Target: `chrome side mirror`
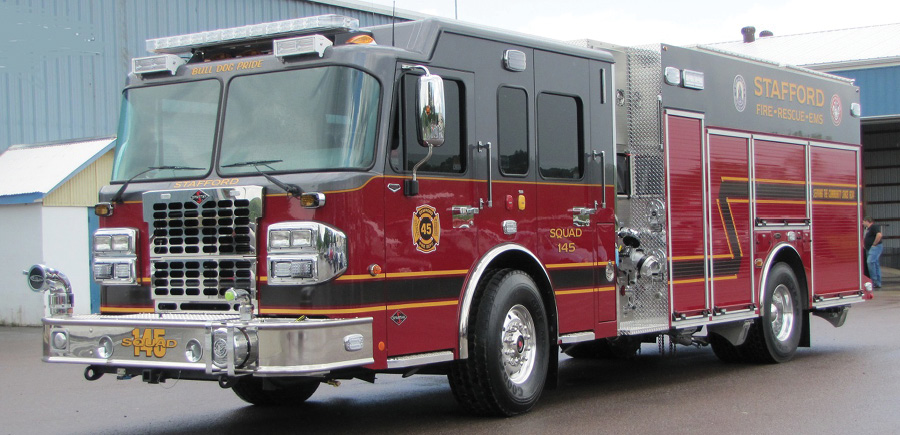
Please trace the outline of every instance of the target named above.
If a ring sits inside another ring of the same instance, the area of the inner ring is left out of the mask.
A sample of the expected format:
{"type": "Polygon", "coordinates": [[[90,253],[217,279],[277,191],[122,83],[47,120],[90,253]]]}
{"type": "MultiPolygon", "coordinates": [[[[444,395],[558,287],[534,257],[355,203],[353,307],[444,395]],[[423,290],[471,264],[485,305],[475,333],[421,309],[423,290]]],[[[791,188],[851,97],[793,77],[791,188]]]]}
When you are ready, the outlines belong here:
{"type": "Polygon", "coordinates": [[[446,114],[443,80],[440,76],[430,74],[426,67],[420,66],[416,68],[424,69],[426,74],[420,77],[418,82],[417,105],[418,142],[424,147],[441,146],[444,142],[445,113],[446,114]]]}

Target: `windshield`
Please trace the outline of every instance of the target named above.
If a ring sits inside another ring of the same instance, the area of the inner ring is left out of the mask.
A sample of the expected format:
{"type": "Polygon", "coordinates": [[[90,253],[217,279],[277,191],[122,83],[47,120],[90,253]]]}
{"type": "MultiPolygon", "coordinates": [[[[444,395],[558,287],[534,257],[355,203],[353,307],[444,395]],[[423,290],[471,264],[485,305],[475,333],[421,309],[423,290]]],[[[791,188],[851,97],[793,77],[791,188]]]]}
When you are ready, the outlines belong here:
{"type": "Polygon", "coordinates": [[[115,161],[112,174],[112,181],[125,181],[140,174],[139,179],[152,179],[201,176],[207,173],[211,163],[214,144],[215,125],[220,93],[220,82],[215,80],[128,89],[125,93],[120,120],[115,161]],[[173,169],[146,170],[151,167],[184,167],[177,171],[173,169]]]}
{"type": "Polygon", "coordinates": [[[352,68],[332,66],[237,77],[229,84],[219,166],[222,174],[251,173],[257,171],[308,171],[315,170],[365,168],[373,163],[380,85],[372,76],[352,68]],[[251,163],[266,160],[267,164],[254,167],[251,163]]]}

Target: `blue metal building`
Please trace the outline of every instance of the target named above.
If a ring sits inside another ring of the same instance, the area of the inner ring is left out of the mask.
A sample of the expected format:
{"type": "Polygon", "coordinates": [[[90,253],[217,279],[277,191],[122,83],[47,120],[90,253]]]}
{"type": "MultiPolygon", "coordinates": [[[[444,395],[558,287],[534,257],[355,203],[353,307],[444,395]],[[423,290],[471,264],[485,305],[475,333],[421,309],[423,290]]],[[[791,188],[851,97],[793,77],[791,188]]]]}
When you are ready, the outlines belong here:
{"type": "MultiPolygon", "coordinates": [[[[145,39],[322,14],[339,14],[358,18],[362,26],[391,23],[393,11],[359,1],[239,0],[0,0],[0,152],[15,144],[29,144],[73,139],[111,136],[115,134],[122,88],[133,57],[146,56],[145,39]]],[[[416,14],[398,10],[397,20],[417,18],[416,14]]]]}

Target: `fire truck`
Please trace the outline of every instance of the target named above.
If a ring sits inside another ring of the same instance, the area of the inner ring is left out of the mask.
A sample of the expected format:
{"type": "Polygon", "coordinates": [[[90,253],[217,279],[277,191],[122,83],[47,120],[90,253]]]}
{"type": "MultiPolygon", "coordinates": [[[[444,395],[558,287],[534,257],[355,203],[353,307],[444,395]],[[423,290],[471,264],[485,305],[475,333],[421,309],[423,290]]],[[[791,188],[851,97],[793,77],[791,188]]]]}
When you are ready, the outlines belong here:
{"type": "Polygon", "coordinates": [[[861,275],[859,95],[851,80],[699,47],[620,47],[589,41],[561,43],[436,18],[362,29],[353,18],[326,15],[147,40],[150,56],[133,59],[123,99],[111,184],[99,191],[100,228],[92,237],[92,274],[100,286],[100,314],[73,315],[71,285],[63,273],[41,264],[27,271],[28,286],[45,294],[43,361],[86,365],[84,378],[94,381],[105,374],[157,383],[172,379],[216,381],[253,405],[284,405],[306,401],[320,384],[355,378],[373,382],[377,374],[445,374],[461,407],[478,414],[513,415],[529,411],[556,379],[560,350],[576,358],[632,355],[644,344],[707,345],[724,361],[784,363],[809,344],[811,315],[841,327],[851,305],[871,297],[871,283],[861,275]]]}

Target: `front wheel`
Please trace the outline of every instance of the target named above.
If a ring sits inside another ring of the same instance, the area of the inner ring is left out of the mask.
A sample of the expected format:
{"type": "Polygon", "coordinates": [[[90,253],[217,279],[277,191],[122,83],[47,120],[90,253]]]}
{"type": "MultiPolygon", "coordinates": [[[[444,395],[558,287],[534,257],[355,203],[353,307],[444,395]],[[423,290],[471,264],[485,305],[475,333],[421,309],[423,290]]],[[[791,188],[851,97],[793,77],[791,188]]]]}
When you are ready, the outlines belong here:
{"type": "Polygon", "coordinates": [[[750,361],[768,363],[780,363],[788,361],[793,358],[799,344],[802,326],[801,315],[801,293],[799,284],[795,275],[790,267],[783,263],[778,263],[770,270],[766,285],[761,307],[762,316],[751,329],[746,342],[740,346],[741,355],[750,361]]]}
{"type": "Polygon", "coordinates": [[[547,317],[543,303],[534,281],[524,272],[507,269],[495,272],[489,276],[473,308],[468,339],[469,359],[458,361],[451,371],[450,382],[454,395],[462,406],[475,414],[510,416],[526,412],[532,408],[540,397],[547,377],[549,364],[549,334],[547,317]]]}

